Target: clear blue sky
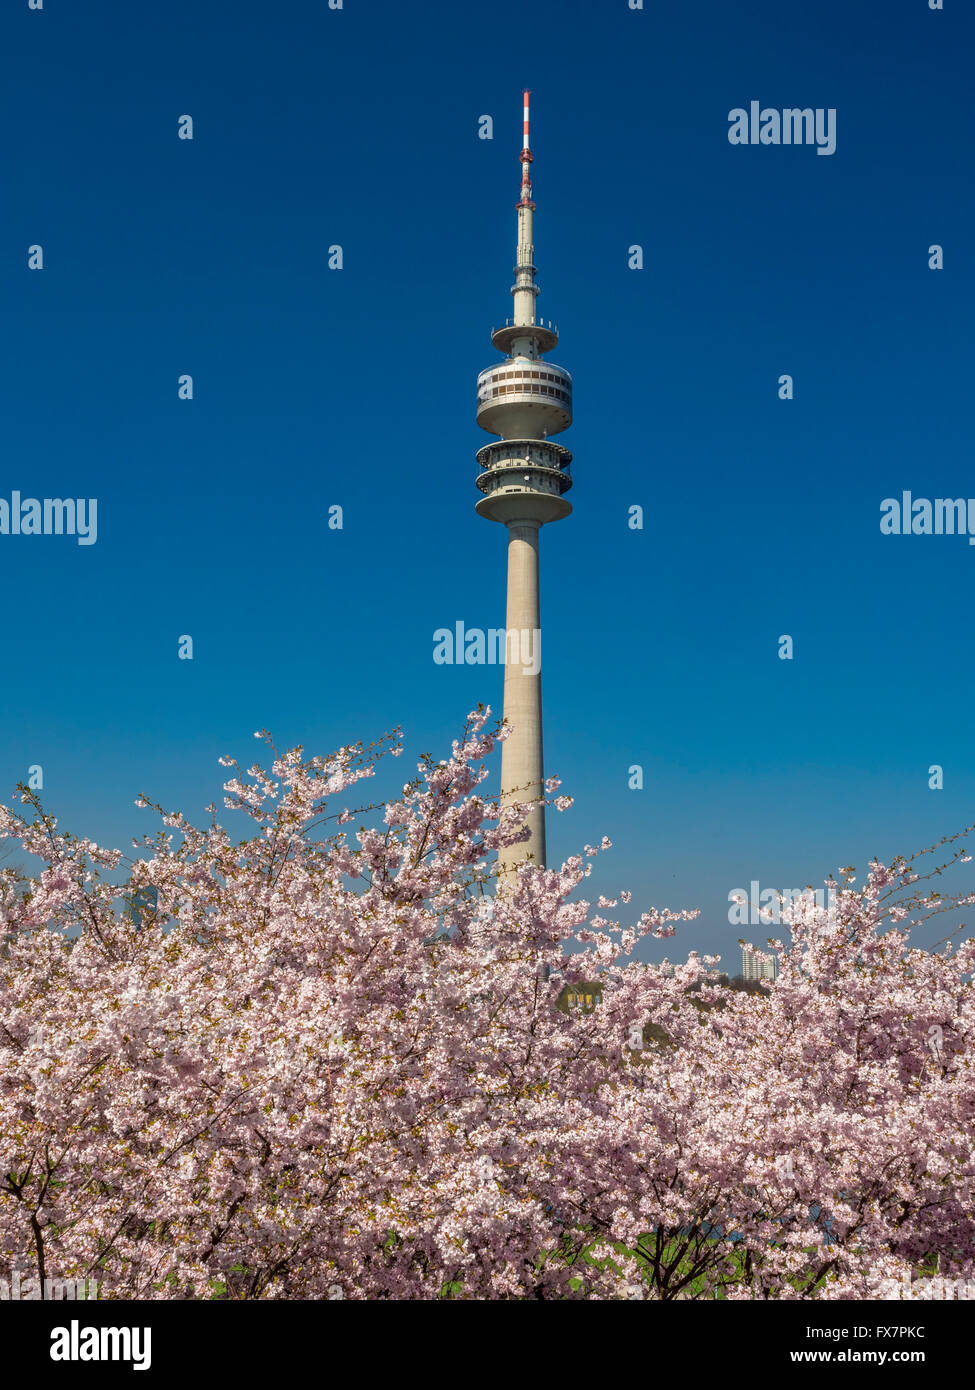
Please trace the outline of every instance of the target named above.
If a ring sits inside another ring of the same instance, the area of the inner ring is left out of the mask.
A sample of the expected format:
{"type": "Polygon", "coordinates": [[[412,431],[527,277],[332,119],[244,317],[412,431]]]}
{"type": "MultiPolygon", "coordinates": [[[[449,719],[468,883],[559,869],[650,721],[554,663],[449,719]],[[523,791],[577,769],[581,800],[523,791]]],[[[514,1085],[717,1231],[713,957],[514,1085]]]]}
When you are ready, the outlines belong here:
{"type": "Polygon", "coordinates": [[[0,250],[4,396],[1,495],[98,497],[98,541],[0,535],[6,615],[0,790],[43,765],[46,804],[68,827],[115,845],[156,826],[132,804],[141,791],[197,816],[220,789],[219,753],[252,759],[256,727],[317,752],[403,723],[411,752],[440,751],[478,699],[500,705],[500,669],[433,665],[435,628],[503,624],[504,530],[475,516],[475,373],[497,359],[488,330],[510,312],[522,86],[532,87],[539,311],[561,325],[556,359],[575,375],[573,517],[542,532],[547,765],[577,802],[549,827],[552,858],[610,835],[594,888],[632,888],[635,904],[702,908],[669,951],[724,950],[738,963],[727,893],[754,878],[777,889],[819,882],[835,866],[911,850],[974,819],[971,598],[975,552],[962,538],[881,536],[878,507],[885,496],[972,496],[972,10],[960,0],[932,13],[924,0],[708,0],[629,11],[625,0],[406,4],[396,0],[159,3],[8,0],[0,20],[5,181],[0,250]],[[837,151],[729,145],[728,112],[755,99],[767,107],[836,107],[837,151]],[[44,245],[45,270],[27,271],[27,246],[44,245]],[[195,400],[177,400],[179,374],[193,373],[195,400]],[[929,244],[945,246],[945,271],[928,270],[929,244]],[[780,374],[795,376],[796,400],[778,400],[780,374]],[[179,635],[193,635],[194,661],[177,660],[179,635]],[[647,511],[642,533],[626,527],[632,503],[647,511]],[[476,138],[481,114],[495,118],[494,141],[476,138]],[[645,790],[627,789],[630,765],[644,766],[645,790]],[[795,660],[778,660],[777,638],[794,637],[795,660]],[[193,142],[176,139],[181,114],[195,121],[193,142]],[[331,243],[344,247],[344,270],[327,269],[331,243]],[[632,243],[644,246],[645,269],[627,268],[632,243]],[[344,530],[327,529],[331,504],[344,507],[344,530]],[[944,791],[927,788],[933,763],[944,766],[944,791]]]}

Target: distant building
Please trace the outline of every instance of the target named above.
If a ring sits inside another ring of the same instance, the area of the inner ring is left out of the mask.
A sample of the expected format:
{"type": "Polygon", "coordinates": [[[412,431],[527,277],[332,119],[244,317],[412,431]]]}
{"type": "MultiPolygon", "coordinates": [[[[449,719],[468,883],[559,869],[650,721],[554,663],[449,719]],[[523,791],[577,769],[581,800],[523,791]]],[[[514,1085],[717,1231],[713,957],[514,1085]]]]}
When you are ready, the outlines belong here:
{"type": "Polygon", "coordinates": [[[778,963],[775,957],[763,960],[754,952],[747,947],[742,947],[742,977],[747,982],[756,982],[763,979],[775,979],[778,972],[778,963]]]}
{"type": "Polygon", "coordinates": [[[602,985],[591,982],[582,982],[563,987],[556,1006],[566,1011],[576,1011],[591,1012],[602,1000],[602,985]]]}

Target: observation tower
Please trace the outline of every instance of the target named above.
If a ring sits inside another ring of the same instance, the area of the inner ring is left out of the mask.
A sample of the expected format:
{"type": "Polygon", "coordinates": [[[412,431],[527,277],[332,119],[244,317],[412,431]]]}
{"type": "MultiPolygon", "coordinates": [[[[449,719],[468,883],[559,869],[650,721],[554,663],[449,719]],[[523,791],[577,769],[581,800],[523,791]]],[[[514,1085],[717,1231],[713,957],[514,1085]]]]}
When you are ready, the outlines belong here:
{"type": "Polygon", "coordinates": [[[537,802],[528,816],[530,840],[499,852],[500,871],[503,876],[525,857],[542,866],[546,864],[540,651],[539,534],[542,525],[563,519],[573,510],[564,495],[571,486],[571,451],[550,438],[568,428],[572,420],[572,380],[568,371],[543,359],[559,342],[556,326],[535,317],[538,293],[533,240],[534,203],[530,173],[529,90],[524,91],[521,197],[517,205],[517,245],[512,318],[492,331],[492,343],[506,358],[478,374],[476,423],[498,439],[481,447],[476,456],[481,469],[476,483],[483,495],[476,505],[478,514],[507,527],[507,631],[503,715],[513,730],[502,746],[501,784],[503,804],[517,799],[537,802]]]}

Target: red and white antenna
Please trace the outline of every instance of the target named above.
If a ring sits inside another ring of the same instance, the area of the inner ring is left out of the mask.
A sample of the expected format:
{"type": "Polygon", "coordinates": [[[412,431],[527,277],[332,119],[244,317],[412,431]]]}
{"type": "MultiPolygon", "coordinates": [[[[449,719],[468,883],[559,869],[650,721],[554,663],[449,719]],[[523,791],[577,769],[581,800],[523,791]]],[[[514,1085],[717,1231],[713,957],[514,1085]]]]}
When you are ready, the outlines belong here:
{"type": "Polygon", "coordinates": [[[534,209],[535,205],[532,201],[532,192],[529,167],[533,159],[530,149],[530,109],[529,105],[530,89],[523,89],[523,144],[520,156],[522,164],[521,197],[518,207],[526,207],[534,209]]]}

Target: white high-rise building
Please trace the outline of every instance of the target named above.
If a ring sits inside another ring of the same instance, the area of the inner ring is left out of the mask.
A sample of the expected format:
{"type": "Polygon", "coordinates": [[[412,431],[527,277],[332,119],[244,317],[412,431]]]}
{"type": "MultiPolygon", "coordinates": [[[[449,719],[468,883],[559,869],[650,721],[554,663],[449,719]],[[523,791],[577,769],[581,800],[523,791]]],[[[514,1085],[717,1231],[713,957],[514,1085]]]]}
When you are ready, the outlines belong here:
{"type": "Polygon", "coordinates": [[[478,514],[507,527],[507,635],[503,712],[513,731],[502,746],[502,801],[522,800],[536,803],[528,818],[530,840],[500,852],[501,874],[526,857],[542,865],[546,864],[540,651],[539,528],[569,515],[572,509],[563,494],[570,488],[571,451],[549,438],[569,427],[572,419],[572,380],[567,370],[542,359],[559,342],[556,327],[537,318],[533,233],[534,204],[530,174],[529,91],[524,91],[521,197],[517,205],[517,245],[512,318],[491,332],[493,345],[507,356],[478,375],[477,423],[499,439],[481,448],[476,456],[482,470],[476,484],[484,495],[477,504],[478,514]]]}
{"type": "Polygon", "coordinates": [[[742,976],[745,981],[757,981],[763,979],[775,979],[777,975],[777,959],[773,956],[766,960],[762,960],[752,951],[746,947],[742,947],[742,976]]]}

